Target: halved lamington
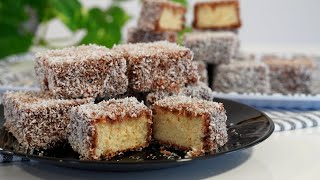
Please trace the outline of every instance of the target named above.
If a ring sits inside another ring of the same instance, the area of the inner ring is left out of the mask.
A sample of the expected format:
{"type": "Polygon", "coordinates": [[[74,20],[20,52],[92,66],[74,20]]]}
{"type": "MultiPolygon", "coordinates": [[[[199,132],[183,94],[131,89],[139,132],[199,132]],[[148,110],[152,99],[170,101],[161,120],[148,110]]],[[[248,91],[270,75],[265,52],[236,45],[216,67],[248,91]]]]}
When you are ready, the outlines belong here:
{"type": "Polygon", "coordinates": [[[144,0],[143,3],[138,22],[138,26],[142,29],[152,31],[156,31],[160,32],[167,31],[182,31],[185,25],[185,18],[186,8],[181,5],[177,3],[166,0],[144,0]]]}
{"type": "Polygon", "coordinates": [[[269,93],[270,91],[269,71],[268,67],[264,64],[250,61],[240,61],[238,62],[234,62],[227,65],[223,65],[217,66],[213,75],[214,77],[212,89],[219,92],[233,92],[246,93],[250,92],[257,93],[269,93]]]}
{"type": "Polygon", "coordinates": [[[160,90],[164,90],[170,92],[179,92],[179,90],[187,84],[192,84],[197,83],[199,78],[196,67],[192,65],[193,52],[190,49],[180,46],[174,43],[170,43],[166,41],[159,41],[151,43],[147,43],[127,44],[115,46],[113,49],[123,55],[127,61],[128,69],[129,87],[138,92],[152,92],[160,90]]]}
{"type": "Polygon", "coordinates": [[[303,93],[307,94],[312,92],[312,87],[313,73],[315,72],[316,66],[315,61],[310,57],[304,56],[289,58],[281,57],[274,55],[267,55],[262,57],[262,61],[269,67],[270,71],[270,77],[271,91],[275,93],[292,94],[299,93],[303,93]]]}
{"type": "Polygon", "coordinates": [[[193,27],[196,29],[200,29],[205,30],[203,29],[216,30],[225,29],[232,30],[237,29],[241,27],[241,23],[239,7],[239,1],[237,0],[210,0],[212,1],[198,2],[196,3],[194,9],[194,16],[193,27]]]}
{"type": "Polygon", "coordinates": [[[128,43],[150,42],[160,41],[164,41],[165,40],[171,42],[176,42],[177,40],[177,32],[170,31],[160,32],[152,31],[148,30],[144,30],[140,28],[136,27],[133,27],[128,29],[127,40],[128,43]]]}
{"type": "Polygon", "coordinates": [[[67,140],[67,126],[70,120],[69,115],[70,108],[93,101],[90,99],[76,99],[68,100],[54,99],[53,96],[47,93],[33,92],[8,92],[3,95],[4,115],[6,120],[4,126],[17,140],[23,147],[30,150],[47,149],[53,146],[58,142],[67,140]]]}
{"type": "Polygon", "coordinates": [[[219,65],[220,64],[228,64],[234,56],[237,51],[238,45],[238,39],[237,35],[232,32],[224,31],[217,32],[194,32],[186,34],[184,38],[184,46],[191,49],[194,54],[194,61],[203,61],[209,64],[219,65]]]}
{"type": "Polygon", "coordinates": [[[127,89],[128,81],[126,74],[126,61],[123,57],[104,47],[95,45],[82,45],[82,46],[66,48],[58,50],[50,50],[46,52],[37,54],[36,61],[35,70],[40,82],[42,90],[49,90],[55,97],[68,99],[71,98],[80,98],[102,96],[113,96],[125,93],[127,89]]]}
{"type": "Polygon", "coordinates": [[[132,98],[116,99],[118,100],[112,99],[108,101],[103,101],[97,104],[87,104],[73,108],[70,114],[71,120],[69,127],[69,142],[74,150],[80,154],[82,159],[109,159],[119,154],[127,151],[138,150],[148,146],[151,138],[152,112],[142,103],[138,102],[135,98],[131,97],[132,98]]]}
{"type": "Polygon", "coordinates": [[[155,102],[153,109],[153,136],[160,144],[168,146],[174,147],[180,150],[187,151],[189,156],[198,156],[207,153],[215,153],[218,148],[222,146],[227,142],[228,138],[226,123],[227,117],[223,104],[211,101],[201,100],[197,98],[193,98],[184,96],[171,96],[155,102]]]}

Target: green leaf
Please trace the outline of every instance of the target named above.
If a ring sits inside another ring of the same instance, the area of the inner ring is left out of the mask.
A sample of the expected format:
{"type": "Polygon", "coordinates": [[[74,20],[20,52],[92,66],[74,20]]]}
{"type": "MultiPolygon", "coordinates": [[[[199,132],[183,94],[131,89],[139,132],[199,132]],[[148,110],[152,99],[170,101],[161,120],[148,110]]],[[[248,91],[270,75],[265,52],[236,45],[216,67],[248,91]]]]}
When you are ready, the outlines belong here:
{"type": "Polygon", "coordinates": [[[32,43],[33,35],[28,29],[24,28],[23,24],[29,20],[29,16],[31,15],[26,12],[26,8],[28,5],[26,1],[20,0],[13,1],[9,0],[0,1],[0,59],[11,54],[24,52],[29,49],[29,48],[32,43]]]}
{"type": "Polygon", "coordinates": [[[8,0],[3,0],[5,1],[0,1],[0,23],[8,24],[13,25],[16,27],[20,26],[22,22],[26,21],[28,18],[28,16],[25,11],[25,3],[21,0],[14,1],[8,0]]]}
{"type": "Polygon", "coordinates": [[[77,0],[50,0],[50,4],[54,10],[54,15],[56,15],[66,26],[70,28],[70,30],[75,31],[83,27],[83,22],[82,7],[79,1],[77,0]]]}
{"type": "Polygon", "coordinates": [[[130,17],[126,13],[122,8],[116,6],[112,6],[105,11],[98,8],[94,8],[90,9],[87,13],[87,20],[83,28],[87,30],[86,36],[82,39],[81,43],[86,44],[93,43],[106,46],[110,48],[115,44],[118,44],[121,40],[122,37],[121,32],[122,28],[130,17]]]}
{"type": "Polygon", "coordinates": [[[30,35],[26,36],[22,36],[11,34],[13,35],[2,37],[0,37],[0,58],[2,58],[11,54],[21,53],[27,51],[32,43],[32,36],[30,35]]]}
{"type": "Polygon", "coordinates": [[[115,25],[119,27],[120,27],[124,26],[127,21],[131,18],[121,7],[117,6],[112,6],[106,10],[105,13],[107,19],[106,19],[110,24],[115,25]]]}
{"type": "Polygon", "coordinates": [[[184,6],[187,7],[188,5],[188,0],[171,0],[171,1],[179,3],[184,6]]]}
{"type": "Polygon", "coordinates": [[[192,28],[190,27],[185,27],[184,30],[180,31],[178,34],[178,38],[177,43],[181,45],[183,43],[183,39],[185,34],[188,33],[192,32],[192,28]]]}
{"type": "MultiPolygon", "coordinates": [[[[102,10],[97,8],[93,8],[89,10],[83,8],[79,0],[0,0],[0,57],[3,57],[13,53],[19,53],[28,50],[32,43],[34,34],[29,30],[25,28],[24,23],[26,22],[31,18],[28,16],[36,17],[40,23],[45,23],[55,17],[59,18],[70,30],[75,31],[81,29],[85,29],[87,32],[86,36],[82,39],[81,43],[94,43],[111,47],[121,41],[121,31],[126,22],[131,18],[118,4],[126,0],[113,0],[111,6],[106,10],[102,10]],[[36,16],[32,13],[36,12],[36,16]]],[[[40,43],[45,41],[40,38],[40,43]]]]}
{"type": "Polygon", "coordinates": [[[25,0],[25,1],[32,9],[36,11],[38,18],[40,22],[46,22],[54,18],[54,13],[53,8],[51,8],[50,0],[25,0]]]}
{"type": "Polygon", "coordinates": [[[104,28],[103,27],[93,30],[92,29],[87,32],[86,36],[82,39],[81,44],[86,44],[93,43],[105,46],[110,48],[114,46],[112,45],[119,43],[121,39],[121,32],[117,30],[109,28],[104,28]]]}

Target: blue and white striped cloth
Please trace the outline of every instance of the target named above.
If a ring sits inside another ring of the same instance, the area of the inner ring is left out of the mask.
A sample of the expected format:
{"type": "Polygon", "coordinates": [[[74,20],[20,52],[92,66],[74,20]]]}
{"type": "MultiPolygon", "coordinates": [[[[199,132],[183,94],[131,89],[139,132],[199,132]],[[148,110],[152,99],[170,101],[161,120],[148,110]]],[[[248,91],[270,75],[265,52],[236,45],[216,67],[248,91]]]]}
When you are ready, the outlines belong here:
{"type": "Polygon", "coordinates": [[[275,131],[283,131],[299,129],[307,128],[311,127],[315,127],[319,125],[320,125],[320,110],[298,110],[292,109],[288,110],[278,109],[259,109],[264,112],[274,121],[275,125],[275,131]]]}
{"type": "Polygon", "coordinates": [[[17,161],[28,161],[28,159],[19,157],[18,156],[14,156],[9,154],[1,154],[0,152],[0,163],[12,162],[17,161]]]}

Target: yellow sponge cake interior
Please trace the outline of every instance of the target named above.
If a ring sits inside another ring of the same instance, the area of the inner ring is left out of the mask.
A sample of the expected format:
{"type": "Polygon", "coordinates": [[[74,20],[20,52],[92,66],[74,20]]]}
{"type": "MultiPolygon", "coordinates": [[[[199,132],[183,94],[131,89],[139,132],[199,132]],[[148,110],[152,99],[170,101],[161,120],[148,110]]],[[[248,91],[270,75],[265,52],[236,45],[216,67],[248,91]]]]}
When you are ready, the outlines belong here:
{"type": "Polygon", "coordinates": [[[95,154],[98,156],[102,156],[107,158],[122,151],[126,151],[129,149],[133,149],[145,146],[146,141],[149,135],[148,119],[145,115],[140,117],[132,119],[127,118],[123,120],[112,123],[109,121],[102,121],[95,124],[96,134],[96,139],[95,146],[96,144],[95,154]]]}
{"type": "Polygon", "coordinates": [[[215,153],[216,150],[227,142],[228,138],[226,123],[227,118],[225,110],[221,103],[183,96],[172,96],[156,101],[153,105],[153,136],[160,144],[173,147],[187,152],[187,156],[198,156],[204,153],[215,153]]]}
{"type": "Polygon", "coordinates": [[[210,2],[199,3],[195,5],[194,16],[194,27],[200,29],[226,29],[239,28],[241,25],[239,14],[239,5],[238,1],[234,0],[227,0],[225,1],[218,0],[210,2]]]}
{"type": "Polygon", "coordinates": [[[79,153],[82,159],[93,159],[97,160],[102,159],[109,159],[119,154],[127,151],[138,150],[148,146],[151,139],[151,135],[152,131],[151,127],[152,121],[152,111],[134,97],[119,99],[112,99],[107,101],[103,101],[97,104],[87,104],[73,108],[70,114],[71,118],[71,121],[69,125],[69,135],[68,140],[73,149],[79,153]]]}
{"type": "Polygon", "coordinates": [[[181,30],[184,26],[184,18],[185,10],[183,9],[177,9],[170,7],[164,6],[164,7],[159,20],[159,29],[163,29],[177,31],[181,30]]]}
{"type": "Polygon", "coordinates": [[[156,108],[155,111],[153,129],[154,127],[154,138],[164,143],[176,146],[180,146],[178,147],[185,150],[197,149],[199,150],[203,148],[204,144],[203,141],[205,128],[204,127],[204,120],[200,117],[201,118],[196,117],[181,115],[178,113],[163,110],[160,108],[156,108]]]}

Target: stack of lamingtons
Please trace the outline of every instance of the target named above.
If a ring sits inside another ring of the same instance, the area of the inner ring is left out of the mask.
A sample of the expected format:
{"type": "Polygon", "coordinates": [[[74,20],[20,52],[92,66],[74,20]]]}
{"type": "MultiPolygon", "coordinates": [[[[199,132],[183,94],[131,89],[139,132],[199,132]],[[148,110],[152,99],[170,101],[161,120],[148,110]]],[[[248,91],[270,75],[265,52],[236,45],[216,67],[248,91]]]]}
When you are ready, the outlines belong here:
{"type": "Polygon", "coordinates": [[[286,58],[274,56],[264,56],[260,62],[254,55],[245,53],[240,51],[240,42],[237,35],[238,30],[241,26],[239,0],[208,0],[206,1],[196,2],[194,8],[193,32],[185,34],[183,45],[191,49],[194,53],[194,59],[198,66],[199,74],[203,75],[203,80],[209,79],[209,83],[214,91],[228,93],[228,92],[249,93],[281,93],[286,94],[303,93],[307,94],[312,93],[311,87],[312,76],[315,66],[313,59],[307,56],[302,56],[290,58],[286,58]],[[208,70],[208,73],[204,71],[208,70]]]}
{"type": "MultiPolygon", "coordinates": [[[[233,88],[228,88],[228,90],[233,91],[237,88],[246,90],[250,87],[251,89],[251,84],[243,85],[246,87],[240,87],[238,86],[244,82],[240,81],[237,81],[240,78],[249,79],[253,78],[252,83],[256,83],[257,79],[262,77],[262,81],[258,81],[264,83],[264,72],[265,66],[255,62],[246,63],[246,59],[252,59],[246,57],[239,52],[240,41],[239,41],[237,33],[241,25],[239,1],[237,0],[212,0],[210,1],[206,1],[196,2],[194,8],[194,14],[193,27],[194,31],[185,35],[183,44],[194,52],[194,60],[198,62],[198,64],[204,67],[208,66],[208,75],[209,83],[215,91],[221,91],[225,90],[224,86],[233,86],[233,88]],[[238,77],[235,81],[227,79],[232,70],[239,72],[238,77]],[[257,77],[256,78],[256,73],[251,71],[258,71],[263,74],[257,77]],[[248,70],[253,73],[245,73],[248,70]]],[[[263,88],[256,87],[258,91],[263,90],[263,88]]]]}
{"type": "Polygon", "coordinates": [[[37,54],[35,69],[41,88],[41,92],[7,92],[4,96],[3,101],[5,109],[5,128],[14,135],[22,147],[32,151],[46,149],[56,146],[59,142],[68,143],[80,154],[82,159],[109,159],[120,153],[127,151],[140,150],[149,145],[152,136],[162,145],[171,146],[184,151],[189,151],[188,156],[195,156],[207,153],[213,153],[227,142],[226,113],[222,103],[212,102],[212,92],[210,88],[199,82],[199,77],[196,70],[192,64],[193,53],[190,49],[165,41],[159,41],[152,43],[142,43],[118,45],[111,49],[95,45],[85,45],[57,50],[52,50],[37,54]],[[138,99],[148,101],[148,106],[138,99]]]}

